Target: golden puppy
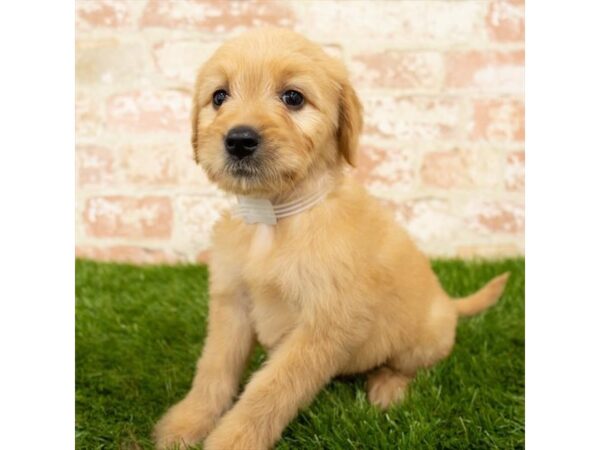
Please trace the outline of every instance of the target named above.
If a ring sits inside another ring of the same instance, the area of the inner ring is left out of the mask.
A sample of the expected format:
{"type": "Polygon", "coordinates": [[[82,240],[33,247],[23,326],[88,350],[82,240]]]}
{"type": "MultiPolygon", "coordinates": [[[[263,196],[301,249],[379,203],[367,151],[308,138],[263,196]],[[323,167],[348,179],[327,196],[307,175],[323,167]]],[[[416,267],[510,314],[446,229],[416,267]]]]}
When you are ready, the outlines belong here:
{"type": "Polygon", "coordinates": [[[205,450],[258,450],[271,448],[299,409],[306,406],[335,375],[368,372],[368,399],[382,409],[402,400],[411,379],[420,368],[428,367],[451,353],[458,316],[478,313],[498,301],[509,275],[498,276],[476,294],[454,301],[443,291],[426,258],[384,208],[351,178],[344,175],[345,165],[355,165],[362,122],[360,104],[342,63],[325,54],[319,47],[289,30],[267,29],[249,32],[223,45],[199,71],[193,100],[192,139],[195,157],[211,179],[224,190],[240,196],[242,204],[234,214],[228,213],[214,227],[214,247],[210,270],[210,306],[208,332],[191,391],[160,420],[155,429],[156,446],[164,448],[174,444],[189,445],[204,440],[205,450]],[[269,361],[255,373],[236,402],[241,374],[257,340],[269,351],[269,361]]]}

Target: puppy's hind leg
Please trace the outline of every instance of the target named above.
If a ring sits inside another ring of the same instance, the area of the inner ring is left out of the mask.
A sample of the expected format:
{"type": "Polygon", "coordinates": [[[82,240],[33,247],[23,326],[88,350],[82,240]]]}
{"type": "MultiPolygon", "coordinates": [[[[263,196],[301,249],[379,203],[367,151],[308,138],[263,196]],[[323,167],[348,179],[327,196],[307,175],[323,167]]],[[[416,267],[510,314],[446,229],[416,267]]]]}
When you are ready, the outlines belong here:
{"type": "Polygon", "coordinates": [[[368,398],[371,404],[385,410],[394,404],[399,404],[404,400],[410,381],[413,378],[402,373],[387,366],[382,366],[369,374],[367,380],[367,392],[368,398]]]}
{"type": "Polygon", "coordinates": [[[367,390],[369,401],[376,406],[385,409],[404,400],[409,383],[420,369],[430,367],[440,360],[448,356],[454,344],[457,315],[453,305],[444,294],[437,299],[433,301],[428,319],[423,323],[419,340],[415,342],[407,349],[393,353],[384,366],[377,369],[368,375],[367,390]]]}

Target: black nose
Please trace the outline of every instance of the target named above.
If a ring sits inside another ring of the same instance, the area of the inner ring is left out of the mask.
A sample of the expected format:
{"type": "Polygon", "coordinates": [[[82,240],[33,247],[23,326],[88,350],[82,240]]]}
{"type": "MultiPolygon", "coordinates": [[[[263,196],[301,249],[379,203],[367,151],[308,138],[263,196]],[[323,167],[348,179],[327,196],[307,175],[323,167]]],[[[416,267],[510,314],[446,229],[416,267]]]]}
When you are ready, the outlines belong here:
{"type": "Polygon", "coordinates": [[[238,126],[231,129],[227,134],[225,138],[225,146],[228,153],[233,156],[239,159],[242,159],[250,155],[256,151],[260,141],[260,136],[254,129],[248,126],[238,126]]]}

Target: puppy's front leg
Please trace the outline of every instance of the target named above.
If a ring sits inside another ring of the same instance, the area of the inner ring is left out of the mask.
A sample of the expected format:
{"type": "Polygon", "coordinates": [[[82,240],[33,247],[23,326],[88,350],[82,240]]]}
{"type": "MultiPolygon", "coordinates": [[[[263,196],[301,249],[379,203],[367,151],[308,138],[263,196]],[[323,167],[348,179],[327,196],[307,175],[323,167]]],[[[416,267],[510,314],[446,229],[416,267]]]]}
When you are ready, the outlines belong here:
{"type": "Polygon", "coordinates": [[[295,329],[273,354],[269,361],[250,381],[241,397],[231,410],[221,419],[213,432],[209,435],[204,444],[204,450],[265,450],[274,445],[284,428],[295,416],[299,409],[309,404],[316,395],[347,361],[356,345],[364,337],[354,333],[355,329],[346,325],[322,323],[317,325],[301,325],[295,329]]]}
{"type": "Polygon", "coordinates": [[[208,333],[202,355],[197,364],[196,374],[190,391],[185,398],[171,408],[156,425],[154,435],[157,447],[161,449],[177,444],[184,446],[192,445],[203,439],[214,427],[217,420],[230,406],[239,386],[239,382],[254,341],[254,337],[245,302],[239,290],[228,289],[215,290],[211,295],[208,326],[208,333]]]}

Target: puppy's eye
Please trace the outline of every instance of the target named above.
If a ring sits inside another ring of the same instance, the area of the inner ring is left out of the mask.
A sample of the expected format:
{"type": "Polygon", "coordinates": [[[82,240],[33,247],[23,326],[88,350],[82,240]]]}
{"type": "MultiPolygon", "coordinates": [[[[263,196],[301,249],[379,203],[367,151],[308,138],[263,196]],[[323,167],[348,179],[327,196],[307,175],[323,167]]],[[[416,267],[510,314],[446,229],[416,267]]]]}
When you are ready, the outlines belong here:
{"type": "Polygon", "coordinates": [[[302,107],[304,103],[304,99],[303,95],[299,92],[294,90],[287,90],[282,94],[281,99],[288,108],[292,110],[297,110],[302,107]]]}
{"type": "Polygon", "coordinates": [[[213,104],[215,108],[217,108],[222,105],[222,104],[226,99],[228,97],[228,93],[225,90],[221,89],[216,91],[213,94],[213,104]]]}

